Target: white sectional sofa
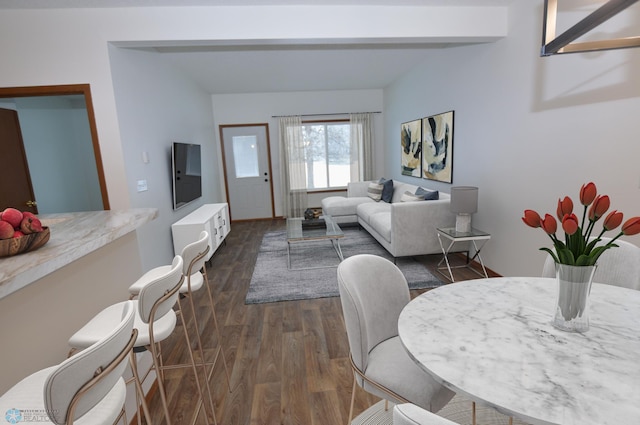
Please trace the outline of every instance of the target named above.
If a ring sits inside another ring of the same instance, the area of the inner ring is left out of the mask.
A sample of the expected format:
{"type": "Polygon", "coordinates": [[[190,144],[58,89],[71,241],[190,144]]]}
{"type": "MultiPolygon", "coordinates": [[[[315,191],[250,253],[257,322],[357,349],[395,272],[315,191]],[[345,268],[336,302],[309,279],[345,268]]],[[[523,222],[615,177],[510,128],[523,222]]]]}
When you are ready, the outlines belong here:
{"type": "Polygon", "coordinates": [[[396,257],[442,253],[437,236],[436,227],[453,227],[455,223],[455,216],[450,210],[450,194],[439,192],[439,200],[428,200],[405,202],[401,200],[405,192],[415,193],[419,186],[397,181],[393,181],[393,192],[391,203],[381,201],[375,201],[368,196],[369,181],[349,183],[347,190],[347,197],[339,196],[327,197],[321,201],[323,214],[331,215],[338,223],[358,223],[365,229],[391,254],[396,257]]]}

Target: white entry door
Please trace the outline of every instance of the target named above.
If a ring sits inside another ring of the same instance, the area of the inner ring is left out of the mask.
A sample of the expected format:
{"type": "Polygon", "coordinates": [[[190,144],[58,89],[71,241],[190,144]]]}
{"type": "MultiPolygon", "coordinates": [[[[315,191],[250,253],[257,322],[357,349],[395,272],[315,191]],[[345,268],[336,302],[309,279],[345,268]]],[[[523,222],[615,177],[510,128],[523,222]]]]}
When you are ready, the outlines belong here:
{"type": "Polygon", "coordinates": [[[254,124],[245,126],[237,125],[220,126],[227,193],[231,218],[235,220],[244,220],[270,218],[274,217],[273,202],[273,195],[268,130],[268,124],[254,124]]]}

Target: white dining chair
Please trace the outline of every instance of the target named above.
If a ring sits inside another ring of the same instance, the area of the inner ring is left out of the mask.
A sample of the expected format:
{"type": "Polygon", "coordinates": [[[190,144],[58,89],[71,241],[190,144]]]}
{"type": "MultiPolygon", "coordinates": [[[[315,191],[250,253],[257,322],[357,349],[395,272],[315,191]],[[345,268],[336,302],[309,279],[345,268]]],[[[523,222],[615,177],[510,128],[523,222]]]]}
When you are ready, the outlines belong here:
{"type": "MultiPolygon", "coordinates": [[[[173,309],[178,297],[178,292],[184,280],[182,273],[183,267],[183,261],[181,255],[176,255],[173,260],[171,266],[163,273],[155,275],[141,290],[137,299],[114,304],[104,309],[95,316],[69,339],[69,344],[73,350],[84,349],[104,337],[105,333],[119,320],[123,303],[133,303],[136,312],[134,320],[134,327],[139,331],[134,346],[134,351],[150,350],[152,357],[152,364],[157,376],[158,388],[167,425],[172,423],[167,401],[159,347],[160,343],[171,335],[176,326],[176,315],[173,309]]],[[[142,407],[147,423],[153,423],[145,398],[137,368],[136,357],[131,355],[130,364],[136,389],[137,405],[142,407]]],[[[141,421],[140,414],[137,414],[139,424],[141,421]]],[[[195,374],[195,362],[192,361],[193,366],[195,374]]]]}
{"type": "Polygon", "coordinates": [[[340,296],[350,349],[350,358],[354,377],[348,423],[352,421],[356,384],[368,392],[386,400],[398,403],[412,403],[435,413],[454,397],[454,393],[438,383],[412,360],[402,345],[398,333],[398,319],[402,310],[411,299],[406,279],[398,267],[388,260],[375,255],[359,254],[348,258],[341,262],[337,270],[340,296]]]}
{"type": "Polygon", "coordinates": [[[457,423],[420,408],[420,407],[410,403],[404,403],[393,406],[393,425],[458,425],[457,423]]]}
{"type": "MultiPolygon", "coordinates": [[[[640,247],[618,238],[614,243],[618,246],[606,250],[600,257],[597,262],[598,266],[594,276],[593,281],[631,289],[640,290],[640,247]]],[[[552,257],[548,254],[543,268],[542,277],[556,277],[555,263],[552,257]]],[[[602,238],[598,245],[603,245],[609,242],[611,238],[602,238]]]]}
{"type": "Polygon", "coordinates": [[[58,365],[41,370],[20,381],[0,397],[0,412],[5,415],[6,423],[46,423],[60,425],[101,425],[116,424],[122,417],[127,424],[124,406],[126,395],[126,388],[122,375],[127,364],[125,360],[130,356],[137,337],[137,331],[134,327],[135,310],[132,301],[121,304],[119,320],[92,345],[68,358],[58,365]]]}

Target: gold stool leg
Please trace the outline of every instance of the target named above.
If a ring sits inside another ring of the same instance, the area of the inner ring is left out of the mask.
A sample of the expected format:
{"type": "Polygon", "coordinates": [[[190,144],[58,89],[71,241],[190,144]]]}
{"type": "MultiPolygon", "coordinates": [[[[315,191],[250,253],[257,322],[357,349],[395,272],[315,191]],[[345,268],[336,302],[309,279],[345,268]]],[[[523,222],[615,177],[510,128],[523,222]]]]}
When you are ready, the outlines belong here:
{"type": "Polygon", "coordinates": [[[137,416],[138,420],[138,425],[141,425],[141,420],[140,407],[141,405],[145,416],[147,423],[152,424],[152,419],[146,401],[144,392],[141,385],[141,381],[139,375],[137,367],[137,361],[135,357],[135,354],[132,350],[129,357],[129,361],[133,376],[134,383],[136,390],[136,409],[138,412],[137,416]]]}
{"type": "MultiPolygon", "coordinates": [[[[178,306],[180,315],[182,319],[182,325],[188,351],[197,389],[200,396],[201,402],[203,404],[206,423],[209,424],[209,416],[206,407],[204,407],[205,401],[204,393],[200,384],[200,380],[198,375],[196,363],[189,335],[188,334],[186,318],[179,297],[178,300],[178,306]]],[[[206,366],[204,363],[204,354],[202,351],[200,346],[200,352],[202,359],[201,363],[204,368],[204,376],[207,388],[209,392],[209,403],[214,423],[217,425],[214,408],[209,387],[206,366]]],[[[192,310],[194,308],[192,300],[192,294],[188,294],[191,301],[192,310]]],[[[199,336],[199,331],[197,328],[197,322],[195,322],[196,326],[196,332],[199,336]]],[[[195,310],[193,314],[195,315],[195,310]]]]}
{"type": "Polygon", "coordinates": [[[159,390],[164,413],[166,419],[167,425],[172,425],[170,414],[168,408],[168,404],[166,396],[166,392],[164,384],[164,380],[162,377],[162,369],[159,358],[158,350],[155,342],[153,336],[153,330],[151,325],[150,328],[150,344],[146,347],[152,354],[153,365],[157,375],[158,388],[159,390]]]}
{"type": "Polygon", "coordinates": [[[229,392],[233,392],[232,391],[230,376],[222,343],[222,338],[220,330],[218,325],[216,312],[211,291],[209,284],[208,276],[206,270],[206,264],[202,270],[204,281],[209,299],[214,326],[218,340],[218,345],[220,348],[220,352],[222,356],[223,364],[228,385],[229,392]]]}
{"type": "Polygon", "coordinates": [[[352,421],[353,410],[355,397],[356,385],[356,378],[355,373],[354,371],[352,390],[352,392],[350,404],[349,416],[347,425],[350,425],[352,421]]]}

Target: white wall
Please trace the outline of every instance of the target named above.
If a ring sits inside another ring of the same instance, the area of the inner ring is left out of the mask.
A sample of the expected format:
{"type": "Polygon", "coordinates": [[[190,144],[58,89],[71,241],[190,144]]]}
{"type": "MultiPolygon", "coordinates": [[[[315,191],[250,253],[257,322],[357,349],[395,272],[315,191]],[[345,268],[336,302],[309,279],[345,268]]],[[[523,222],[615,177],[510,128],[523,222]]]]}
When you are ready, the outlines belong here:
{"type": "MultiPolygon", "coordinates": [[[[291,43],[420,42],[488,41],[505,35],[505,8],[452,7],[438,7],[436,14],[433,7],[337,6],[153,7],[95,8],[85,9],[3,9],[0,18],[0,87],[74,84],[83,83],[90,84],[99,141],[111,209],[127,208],[155,194],[131,195],[131,186],[139,176],[151,175],[151,184],[160,182],[160,169],[148,173],[139,161],[142,144],[130,149],[124,145],[119,119],[124,115],[117,109],[127,107],[115,99],[116,88],[111,73],[109,46],[111,42],[123,46],[184,45],[260,43],[273,44],[291,43]]],[[[168,94],[171,88],[151,87],[156,72],[163,73],[168,71],[145,68],[147,72],[131,75],[142,87],[134,89],[146,97],[132,100],[143,110],[156,108],[154,90],[168,94]]],[[[170,249],[167,238],[162,235],[156,244],[149,241],[155,236],[143,235],[141,248],[144,268],[165,259],[170,249]]],[[[149,132],[149,139],[159,140],[160,133],[155,133],[154,127],[163,125],[159,119],[147,128],[127,129],[128,134],[149,132]]],[[[154,225],[166,224],[170,220],[162,212],[154,225]]],[[[150,229],[149,233],[166,234],[150,229]]],[[[126,143],[136,143],[131,137],[126,143]]],[[[139,232],[148,232],[144,226],[139,232]]]]}
{"type": "MultiPolygon", "coordinates": [[[[492,238],[483,251],[483,257],[488,267],[503,275],[540,275],[545,255],[538,248],[550,245],[550,240],[539,230],[526,227],[521,220],[524,208],[555,215],[558,198],[569,195],[577,205],[580,185],[594,181],[601,193],[610,195],[612,208],[623,212],[626,218],[640,215],[640,169],[638,165],[640,146],[637,133],[640,108],[640,48],[539,58],[542,22],[542,2],[514,1],[510,7],[508,37],[493,44],[453,48],[434,52],[433,57],[385,90],[385,133],[388,139],[386,170],[392,177],[448,191],[451,185],[400,176],[400,148],[398,135],[401,122],[455,109],[453,185],[474,185],[479,187],[479,212],[473,216],[474,226],[491,233],[492,238]]],[[[628,14],[619,25],[640,27],[637,14],[628,14]]],[[[640,240],[637,236],[626,239],[638,244],[640,240]]]]}
{"type": "Polygon", "coordinates": [[[159,217],[138,230],[143,270],[170,263],[174,255],[170,225],[203,204],[217,202],[221,199],[218,151],[214,143],[213,114],[210,96],[164,61],[159,53],[121,48],[111,46],[110,58],[127,179],[127,187],[132,207],[153,207],[159,210],[159,217]],[[173,211],[170,152],[173,141],[201,144],[202,170],[202,197],[177,210],[173,211]],[[147,180],[148,191],[137,192],[137,180],[147,180]],[[143,152],[147,153],[149,163],[143,163],[143,152]]]}
{"type": "MultiPolygon", "coordinates": [[[[276,216],[282,216],[280,193],[281,182],[280,177],[279,140],[278,119],[272,117],[281,115],[310,114],[320,114],[302,118],[307,120],[326,119],[348,119],[348,115],[332,116],[320,115],[329,113],[356,112],[382,112],[383,102],[382,90],[354,90],[347,91],[300,92],[217,95],[212,95],[215,123],[216,127],[217,149],[220,153],[219,125],[267,123],[269,127],[269,133],[271,153],[276,216]]],[[[383,150],[384,141],[381,136],[376,142],[376,170],[383,170],[383,150]]],[[[382,135],[382,114],[374,114],[375,134],[382,135]]],[[[309,206],[318,206],[322,195],[310,195],[309,206]]],[[[224,194],[224,186],[221,180],[221,189],[224,194]]]]}
{"type": "Polygon", "coordinates": [[[91,211],[103,209],[103,205],[96,167],[91,134],[83,95],[76,100],[61,96],[38,96],[21,98],[15,100],[26,154],[35,197],[38,202],[38,212],[42,214],[51,213],[91,211]]]}

